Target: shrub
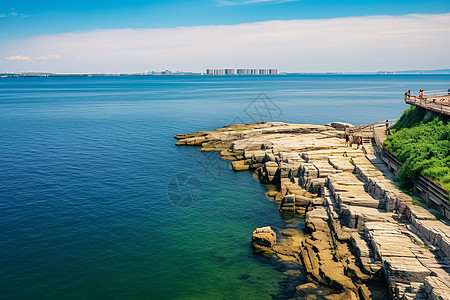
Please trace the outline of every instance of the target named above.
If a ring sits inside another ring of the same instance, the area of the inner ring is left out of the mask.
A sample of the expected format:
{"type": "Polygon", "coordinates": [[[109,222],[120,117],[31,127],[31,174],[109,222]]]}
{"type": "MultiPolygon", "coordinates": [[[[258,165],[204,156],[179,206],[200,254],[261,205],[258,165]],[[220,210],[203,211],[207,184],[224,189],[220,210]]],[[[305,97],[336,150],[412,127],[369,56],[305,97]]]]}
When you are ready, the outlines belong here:
{"type": "Polygon", "coordinates": [[[410,189],[416,181],[420,173],[442,185],[445,189],[450,190],[450,123],[439,116],[427,115],[428,120],[424,120],[425,113],[421,108],[413,107],[406,110],[401,117],[393,127],[396,129],[395,133],[389,136],[384,143],[385,147],[394,153],[398,159],[402,162],[402,166],[399,170],[398,175],[398,180],[401,187],[406,189],[410,189]]]}

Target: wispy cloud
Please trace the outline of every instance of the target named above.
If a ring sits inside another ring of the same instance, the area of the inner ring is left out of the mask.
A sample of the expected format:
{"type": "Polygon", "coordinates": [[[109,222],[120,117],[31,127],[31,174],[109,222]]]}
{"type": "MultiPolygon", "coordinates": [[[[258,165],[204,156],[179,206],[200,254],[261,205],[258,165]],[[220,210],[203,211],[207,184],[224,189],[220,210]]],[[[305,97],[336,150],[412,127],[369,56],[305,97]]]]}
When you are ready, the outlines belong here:
{"type": "Polygon", "coordinates": [[[24,14],[13,11],[12,11],[8,13],[0,13],[0,18],[17,17],[26,17],[26,15],[24,14]]]}
{"type": "Polygon", "coordinates": [[[123,29],[99,30],[41,36],[5,43],[0,48],[0,57],[9,57],[0,61],[1,67],[18,71],[38,70],[54,72],[129,72],[164,69],[202,71],[206,68],[240,67],[245,68],[271,67],[286,71],[301,72],[366,71],[416,69],[437,69],[450,67],[450,57],[447,52],[450,41],[450,14],[354,17],[328,19],[272,21],[231,25],[220,25],[151,29],[123,29]],[[16,55],[23,52],[30,56],[16,55]],[[28,61],[25,66],[20,60],[28,61]],[[430,45],[425,50],[422,45],[430,45]]]}
{"type": "Polygon", "coordinates": [[[258,4],[263,4],[261,3],[270,4],[277,4],[289,2],[297,2],[302,0],[251,0],[241,1],[221,0],[217,0],[217,6],[234,6],[239,5],[258,4]]]}
{"type": "Polygon", "coordinates": [[[17,55],[15,56],[10,56],[6,57],[7,60],[18,61],[32,61],[32,59],[28,56],[17,55]]]}
{"type": "Polygon", "coordinates": [[[47,55],[43,55],[38,58],[38,60],[59,60],[63,58],[58,54],[45,54],[47,55]]]}

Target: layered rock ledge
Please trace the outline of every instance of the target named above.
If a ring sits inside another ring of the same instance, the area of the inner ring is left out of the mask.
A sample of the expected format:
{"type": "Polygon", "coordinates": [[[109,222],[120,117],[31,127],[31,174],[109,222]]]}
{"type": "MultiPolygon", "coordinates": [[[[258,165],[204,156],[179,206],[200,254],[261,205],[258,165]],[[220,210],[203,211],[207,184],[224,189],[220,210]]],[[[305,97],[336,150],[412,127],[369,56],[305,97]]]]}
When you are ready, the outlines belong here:
{"type": "MultiPolygon", "coordinates": [[[[201,151],[220,151],[220,157],[231,160],[232,167],[235,171],[254,170],[262,183],[275,184],[278,190],[267,192],[268,197],[279,204],[280,211],[305,215],[305,237],[290,229],[277,235],[269,226],[253,231],[253,247],[267,251],[271,251],[283,259],[302,263],[310,281],[335,289],[335,294],[325,298],[332,299],[450,299],[450,225],[444,221],[438,220],[425,208],[412,204],[412,198],[398,189],[393,181],[393,176],[377,155],[377,149],[370,144],[366,144],[359,148],[346,146],[342,129],[352,125],[340,123],[331,123],[325,126],[315,125],[262,122],[254,124],[239,124],[228,126],[212,131],[202,131],[192,134],[179,134],[177,145],[187,145],[202,146],[201,151]]],[[[307,291],[315,285],[311,283],[297,287],[297,298],[302,298],[301,291],[307,291]]]]}

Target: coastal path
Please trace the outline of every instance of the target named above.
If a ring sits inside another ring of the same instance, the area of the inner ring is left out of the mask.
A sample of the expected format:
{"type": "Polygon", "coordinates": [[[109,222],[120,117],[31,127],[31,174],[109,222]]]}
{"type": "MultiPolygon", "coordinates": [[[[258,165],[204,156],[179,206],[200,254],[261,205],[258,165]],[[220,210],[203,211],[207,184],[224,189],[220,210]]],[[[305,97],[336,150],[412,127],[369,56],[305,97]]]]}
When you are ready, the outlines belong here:
{"type": "Polygon", "coordinates": [[[450,92],[446,91],[428,91],[421,99],[419,96],[409,95],[405,94],[404,101],[405,99],[405,103],[412,105],[431,111],[444,115],[450,116],[450,92]]]}

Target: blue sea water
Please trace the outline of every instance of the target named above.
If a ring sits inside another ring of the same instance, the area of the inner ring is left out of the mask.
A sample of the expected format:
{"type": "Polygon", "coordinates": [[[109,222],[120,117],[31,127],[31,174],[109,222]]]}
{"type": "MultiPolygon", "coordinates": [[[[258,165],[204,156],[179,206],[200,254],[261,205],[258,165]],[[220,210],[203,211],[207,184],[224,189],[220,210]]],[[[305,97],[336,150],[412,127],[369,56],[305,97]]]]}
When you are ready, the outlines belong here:
{"type": "MultiPolygon", "coordinates": [[[[0,299],[260,299],[283,298],[296,286],[284,272],[293,267],[280,264],[276,259],[254,254],[250,247],[251,233],[257,227],[269,225],[277,229],[302,226],[302,221],[280,215],[275,204],[264,197],[266,189],[249,172],[233,173],[229,161],[220,160],[217,153],[201,153],[197,147],[176,147],[173,135],[217,128],[232,122],[275,121],[321,124],[337,121],[359,124],[397,118],[407,106],[403,103],[403,93],[409,89],[413,91],[448,89],[450,81],[449,75],[301,75],[295,76],[218,77],[194,76],[136,77],[1,78],[0,86],[0,299]]],[[[295,280],[305,282],[302,273],[295,280]]]]}

